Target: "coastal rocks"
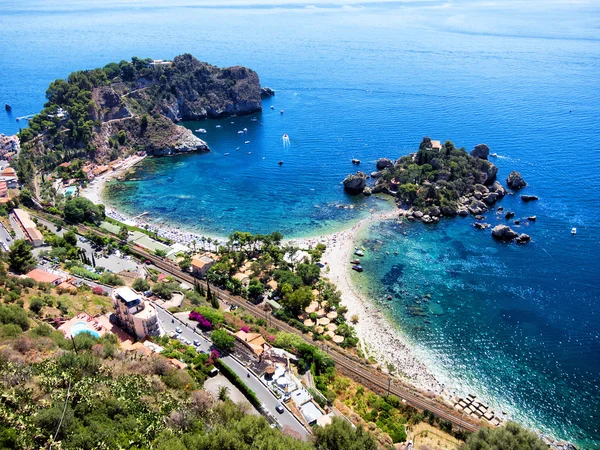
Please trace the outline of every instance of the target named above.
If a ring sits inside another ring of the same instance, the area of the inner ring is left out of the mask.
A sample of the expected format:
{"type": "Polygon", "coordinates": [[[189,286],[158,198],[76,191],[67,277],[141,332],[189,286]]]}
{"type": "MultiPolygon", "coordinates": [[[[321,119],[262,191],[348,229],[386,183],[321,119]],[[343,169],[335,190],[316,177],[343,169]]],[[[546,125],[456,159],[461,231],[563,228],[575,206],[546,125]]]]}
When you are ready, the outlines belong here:
{"type": "Polygon", "coordinates": [[[531,237],[528,235],[524,233],[520,234],[515,240],[516,243],[519,244],[523,244],[527,243],[531,241],[531,237]]]}
{"type": "Polygon", "coordinates": [[[469,213],[468,209],[464,208],[459,208],[457,211],[458,215],[465,217],[469,215],[469,213]]]}
{"type": "Polygon", "coordinates": [[[378,170],[382,170],[387,168],[393,166],[393,161],[388,158],[381,158],[377,160],[376,166],[378,170]]]}
{"type": "Polygon", "coordinates": [[[505,218],[508,219],[510,219],[515,216],[515,213],[511,211],[509,211],[505,214],[505,218]]]}
{"type": "Polygon", "coordinates": [[[413,216],[418,219],[422,219],[424,217],[424,213],[418,210],[413,212],[413,216]]]}
{"type": "Polygon", "coordinates": [[[266,86],[262,88],[261,89],[261,98],[269,98],[274,96],[275,95],[275,91],[271,88],[266,86]]]}
{"type": "Polygon", "coordinates": [[[351,194],[358,194],[363,192],[366,185],[367,174],[359,171],[354,175],[350,174],[343,180],[344,189],[351,194]]]}
{"type": "Polygon", "coordinates": [[[499,197],[497,193],[493,192],[488,194],[483,198],[483,200],[484,202],[489,205],[493,205],[498,199],[499,197]]]}
{"type": "Polygon", "coordinates": [[[427,214],[426,214],[421,218],[422,222],[426,224],[430,224],[439,222],[439,217],[435,216],[431,216],[427,214]]]}
{"type": "Polygon", "coordinates": [[[534,201],[535,201],[539,199],[537,196],[533,195],[521,195],[521,200],[525,202],[534,201]]]}
{"type": "Polygon", "coordinates": [[[207,143],[193,134],[191,130],[187,130],[188,132],[184,132],[180,138],[178,142],[174,143],[171,148],[174,153],[183,153],[203,151],[209,151],[207,143]]]}
{"type": "Polygon", "coordinates": [[[496,225],[492,230],[492,236],[496,239],[503,241],[510,241],[514,239],[519,236],[518,233],[514,232],[509,226],[505,225],[496,225]]]}
{"type": "Polygon", "coordinates": [[[382,176],[381,172],[375,171],[373,172],[371,172],[370,176],[372,177],[370,178],[376,179],[380,178],[382,176]]]}
{"type": "Polygon", "coordinates": [[[471,213],[472,214],[476,215],[481,214],[487,211],[487,209],[486,204],[479,200],[473,199],[468,206],[468,209],[471,213]]]}
{"type": "Polygon", "coordinates": [[[497,181],[496,181],[489,187],[489,191],[494,193],[497,194],[498,198],[502,198],[506,195],[506,191],[504,187],[497,181]]]}
{"type": "MultiPolygon", "coordinates": [[[[456,207],[449,205],[444,205],[440,207],[441,214],[445,216],[450,216],[448,217],[456,216],[459,212],[456,207]]],[[[467,215],[468,215],[468,211],[465,210],[466,214],[467,215]]]]}
{"type": "Polygon", "coordinates": [[[485,144],[478,144],[470,153],[471,156],[477,158],[487,160],[489,155],[490,151],[489,147],[485,144]]]}
{"type": "Polygon", "coordinates": [[[359,163],[361,163],[359,159],[353,159],[351,160],[352,164],[359,165],[361,164],[359,163]]]}
{"type": "Polygon", "coordinates": [[[110,120],[123,119],[131,116],[131,113],[124,102],[122,101],[121,96],[117,94],[111,86],[100,86],[92,90],[92,98],[94,106],[91,110],[90,113],[92,120],[105,122],[110,120]]]}
{"type": "Polygon", "coordinates": [[[532,221],[536,221],[537,217],[535,215],[527,217],[527,220],[532,221]]]}
{"type": "Polygon", "coordinates": [[[521,175],[518,171],[512,171],[508,176],[506,180],[508,186],[513,189],[519,189],[525,187],[527,184],[524,180],[521,175]]]}
{"type": "Polygon", "coordinates": [[[476,214],[475,219],[479,221],[485,220],[485,216],[481,215],[477,215],[476,214]]]}
{"type": "Polygon", "coordinates": [[[491,224],[487,223],[480,222],[476,222],[473,224],[474,228],[481,230],[491,227],[491,224]]]}
{"type": "Polygon", "coordinates": [[[363,193],[364,196],[368,196],[372,195],[372,191],[370,187],[366,186],[365,186],[362,193],[363,193]]]}

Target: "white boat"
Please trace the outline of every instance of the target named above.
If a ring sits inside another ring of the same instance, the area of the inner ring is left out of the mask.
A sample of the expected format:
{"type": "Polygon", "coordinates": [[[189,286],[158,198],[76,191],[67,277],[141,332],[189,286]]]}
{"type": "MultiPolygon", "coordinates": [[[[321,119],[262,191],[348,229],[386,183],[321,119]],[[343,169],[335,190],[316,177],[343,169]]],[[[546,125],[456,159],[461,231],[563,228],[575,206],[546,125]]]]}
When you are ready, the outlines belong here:
{"type": "Polygon", "coordinates": [[[251,155],[252,153],[253,152],[248,152],[248,155],[251,155]]]}
{"type": "Polygon", "coordinates": [[[227,156],[231,153],[225,153],[224,156],[227,156]]]}
{"type": "Polygon", "coordinates": [[[575,235],[577,232],[577,230],[574,226],[571,231],[571,234],[575,235]]]}
{"type": "Polygon", "coordinates": [[[247,132],[248,130],[249,129],[245,128],[244,127],[243,132],[247,132]]]}
{"type": "Polygon", "coordinates": [[[197,133],[207,133],[206,129],[200,128],[194,131],[197,133]]]}
{"type": "Polygon", "coordinates": [[[245,141],[245,144],[250,144],[250,141],[245,141]]]}
{"type": "Polygon", "coordinates": [[[498,156],[497,153],[491,153],[490,156],[493,157],[497,157],[498,156]]]}
{"type": "Polygon", "coordinates": [[[257,122],[257,118],[252,118],[251,121],[253,122],[257,122]]]}
{"type": "Polygon", "coordinates": [[[241,134],[245,133],[241,130],[237,132],[239,133],[237,134],[241,134]]]}
{"type": "Polygon", "coordinates": [[[216,128],[221,128],[221,125],[216,125],[216,128]]]}
{"type": "Polygon", "coordinates": [[[280,114],[283,114],[284,112],[283,108],[281,111],[280,109],[280,114]]]}
{"type": "Polygon", "coordinates": [[[273,110],[274,110],[274,106],[271,106],[270,109],[273,110]]]}

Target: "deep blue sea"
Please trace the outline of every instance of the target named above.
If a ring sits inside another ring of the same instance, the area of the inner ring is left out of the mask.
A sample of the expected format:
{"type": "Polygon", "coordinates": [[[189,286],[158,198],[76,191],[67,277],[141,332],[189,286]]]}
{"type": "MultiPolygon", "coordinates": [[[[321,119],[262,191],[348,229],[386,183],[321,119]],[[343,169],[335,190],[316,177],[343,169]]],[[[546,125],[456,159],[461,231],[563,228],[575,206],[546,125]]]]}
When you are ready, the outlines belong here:
{"type": "MultiPolygon", "coordinates": [[[[138,170],[137,180],[114,185],[105,200],[131,213],[150,212],[150,220],[165,220],[192,229],[225,236],[237,228],[257,232],[283,231],[288,236],[313,235],[345,227],[370,210],[389,207],[382,199],[345,196],[340,181],[355,169],[350,159],[360,158],[362,170],[371,172],[378,157],[396,158],[416,148],[423,135],[469,148],[484,141],[496,153],[501,181],[512,170],[519,170],[529,184],[524,192],[540,196],[540,201],[524,204],[517,196],[508,196],[500,203],[521,218],[535,214],[538,221],[516,228],[531,235],[534,242],[521,247],[496,243],[487,231],[475,231],[471,219],[444,220],[436,226],[383,224],[373,226],[363,240],[367,251],[364,274],[355,274],[355,282],[388,313],[441,380],[479,395],[529,425],[579,443],[584,448],[600,448],[600,197],[600,5],[596,2],[394,2],[296,2],[292,0],[171,2],[166,6],[151,1],[3,1],[0,10],[0,102],[13,105],[12,115],[0,111],[0,133],[18,132],[16,117],[35,113],[42,107],[48,83],[70,72],[136,56],[169,59],[185,51],[219,66],[243,64],[259,72],[262,83],[278,91],[254,122],[249,117],[184,124],[192,129],[203,127],[212,153],[148,160],[138,170]],[[415,301],[429,293],[433,300],[427,303],[415,301]],[[283,146],[283,133],[290,135],[290,147],[283,146]],[[412,315],[419,306],[428,317],[412,315]],[[379,300],[392,293],[392,302],[379,300]]],[[[493,224],[505,222],[490,212],[485,220],[493,224]]]]}

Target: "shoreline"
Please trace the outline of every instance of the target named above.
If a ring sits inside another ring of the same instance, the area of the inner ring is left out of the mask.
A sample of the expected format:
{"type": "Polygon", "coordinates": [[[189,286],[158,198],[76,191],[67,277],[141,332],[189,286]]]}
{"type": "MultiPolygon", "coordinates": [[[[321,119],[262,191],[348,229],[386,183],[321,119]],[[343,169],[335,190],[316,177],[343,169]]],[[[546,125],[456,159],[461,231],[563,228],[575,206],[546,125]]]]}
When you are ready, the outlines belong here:
{"type": "MultiPolygon", "coordinates": [[[[382,370],[386,373],[388,364],[392,364],[398,378],[415,388],[429,395],[440,396],[447,402],[454,391],[451,387],[441,384],[426,365],[417,358],[411,344],[396,324],[384,315],[380,308],[359,292],[352,282],[349,262],[352,258],[356,239],[369,225],[386,220],[397,220],[403,211],[394,205],[392,210],[372,212],[348,228],[326,234],[285,239],[284,242],[291,243],[303,248],[310,248],[319,243],[325,243],[327,248],[321,260],[328,265],[329,273],[322,274],[335,284],[341,293],[342,304],[348,308],[347,318],[357,314],[360,320],[353,326],[359,339],[359,345],[366,357],[372,356],[382,366],[382,370]]],[[[226,241],[227,237],[195,233],[171,226],[167,223],[157,224],[144,221],[141,216],[134,217],[122,213],[110,206],[106,206],[106,215],[116,220],[150,230],[161,236],[185,245],[191,245],[194,240],[199,247],[202,237],[214,239],[220,244],[226,241]]],[[[106,183],[142,161],[146,156],[132,158],[115,171],[98,177],[85,189],[80,191],[80,195],[89,199],[97,204],[102,204],[102,192],[106,183]]]]}

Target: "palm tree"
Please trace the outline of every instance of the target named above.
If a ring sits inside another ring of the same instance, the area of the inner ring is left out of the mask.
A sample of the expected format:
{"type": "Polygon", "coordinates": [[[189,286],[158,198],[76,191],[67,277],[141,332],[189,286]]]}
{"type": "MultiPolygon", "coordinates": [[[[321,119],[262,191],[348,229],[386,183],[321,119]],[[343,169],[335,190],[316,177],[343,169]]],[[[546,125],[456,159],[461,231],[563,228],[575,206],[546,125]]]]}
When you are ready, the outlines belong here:
{"type": "Polygon", "coordinates": [[[218,396],[218,400],[225,402],[225,401],[229,400],[229,388],[225,386],[221,386],[219,387],[218,396]]]}
{"type": "Polygon", "coordinates": [[[203,236],[202,235],[201,239],[203,247],[203,251],[205,251],[206,238],[203,236]]]}

